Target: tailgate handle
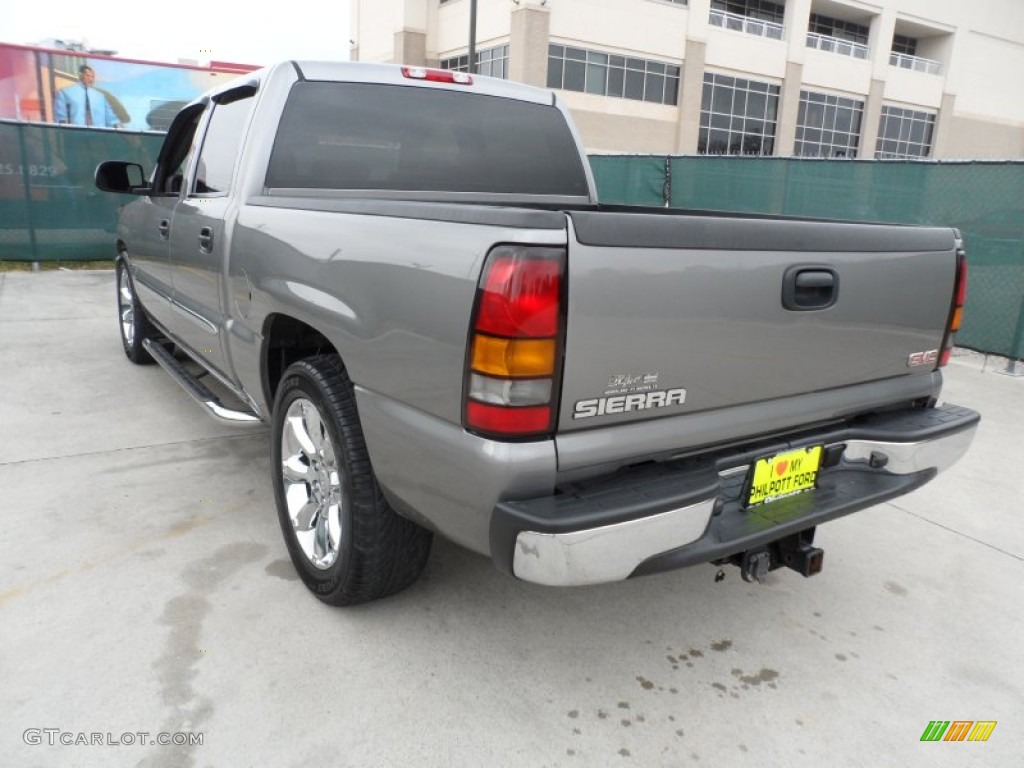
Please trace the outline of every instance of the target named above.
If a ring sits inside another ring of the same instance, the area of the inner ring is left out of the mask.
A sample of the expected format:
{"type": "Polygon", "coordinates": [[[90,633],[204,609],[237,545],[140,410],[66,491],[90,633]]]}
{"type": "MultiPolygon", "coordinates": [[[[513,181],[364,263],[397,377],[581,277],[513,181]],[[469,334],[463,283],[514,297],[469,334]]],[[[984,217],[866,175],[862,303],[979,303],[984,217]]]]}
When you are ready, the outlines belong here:
{"type": "Polygon", "coordinates": [[[783,281],[782,294],[782,303],[785,308],[792,311],[804,311],[825,309],[834,305],[838,299],[839,278],[837,273],[831,268],[812,266],[796,266],[786,270],[783,281]]]}

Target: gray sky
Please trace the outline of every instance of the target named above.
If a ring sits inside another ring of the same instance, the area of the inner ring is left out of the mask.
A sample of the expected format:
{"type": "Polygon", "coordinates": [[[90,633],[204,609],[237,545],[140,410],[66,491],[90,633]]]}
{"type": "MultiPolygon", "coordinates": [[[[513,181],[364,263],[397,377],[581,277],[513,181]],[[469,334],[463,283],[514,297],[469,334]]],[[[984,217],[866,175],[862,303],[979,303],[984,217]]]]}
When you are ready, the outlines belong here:
{"type": "Polygon", "coordinates": [[[0,0],[0,43],[33,44],[48,38],[83,40],[92,48],[117,50],[120,57],[176,63],[180,58],[198,60],[201,64],[213,60],[262,65],[290,58],[347,60],[349,56],[349,0],[290,0],[274,4],[233,0],[208,0],[179,3],[145,3],[117,0],[0,0]]]}

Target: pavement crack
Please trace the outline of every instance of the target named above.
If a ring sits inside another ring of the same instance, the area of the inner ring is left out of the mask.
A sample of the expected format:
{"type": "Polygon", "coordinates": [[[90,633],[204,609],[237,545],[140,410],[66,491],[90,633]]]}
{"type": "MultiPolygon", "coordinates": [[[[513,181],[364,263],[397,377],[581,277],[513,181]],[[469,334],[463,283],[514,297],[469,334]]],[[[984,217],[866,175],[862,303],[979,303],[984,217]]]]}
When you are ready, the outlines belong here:
{"type": "Polygon", "coordinates": [[[974,542],[997,552],[1019,561],[1024,562],[1024,557],[1008,551],[951,527],[899,506],[889,501],[890,506],[897,510],[930,524],[945,530],[957,536],[974,542]]]}
{"type": "Polygon", "coordinates": [[[37,318],[27,317],[22,317],[15,319],[5,319],[5,326],[13,326],[22,324],[29,325],[35,325],[41,323],[96,321],[107,322],[110,318],[105,314],[103,315],[98,314],[94,315],[52,317],[41,317],[37,318]]]}
{"type": "Polygon", "coordinates": [[[136,446],[131,446],[61,455],[0,462],[0,468],[16,466],[35,463],[79,458],[91,456],[99,456],[115,454],[124,452],[177,446],[193,444],[201,444],[224,440],[235,440],[247,438],[262,434],[262,431],[247,429],[245,433],[198,438],[136,446]]]}

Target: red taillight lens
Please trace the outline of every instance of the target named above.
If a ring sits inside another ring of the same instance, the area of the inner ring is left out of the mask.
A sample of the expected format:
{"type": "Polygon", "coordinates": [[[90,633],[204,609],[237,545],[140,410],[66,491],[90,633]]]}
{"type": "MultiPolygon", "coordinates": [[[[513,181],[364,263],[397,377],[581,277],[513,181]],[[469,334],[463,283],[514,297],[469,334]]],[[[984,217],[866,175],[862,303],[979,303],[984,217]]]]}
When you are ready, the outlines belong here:
{"type": "Polygon", "coordinates": [[[956,308],[962,308],[965,303],[968,280],[968,274],[967,263],[965,254],[961,251],[958,255],[957,276],[957,285],[955,303],[956,308]]]}
{"type": "Polygon", "coordinates": [[[511,253],[499,256],[491,263],[483,287],[476,327],[477,331],[510,338],[543,338],[557,336],[561,281],[561,262],[535,258],[523,258],[521,254],[511,253]]]}
{"type": "Polygon", "coordinates": [[[464,412],[466,428],[484,436],[498,438],[542,438],[550,436],[554,426],[563,332],[563,311],[565,251],[557,248],[503,245],[493,249],[486,260],[479,284],[467,359],[464,412]]]}
{"type": "Polygon", "coordinates": [[[490,405],[471,400],[467,404],[466,412],[469,425],[478,431],[495,435],[514,436],[532,435],[545,432],[549,429],[551,413],[549,406],[535,407],[506,407],[490,405]]]}
{"type": "Polygon", "coordinates": [[[961,325],[967,289],[967,263],[964,251],[960,248],[957,252],[956,274],[953,301],[948,320],[942,348],[940,353],[937,367],[944,367],[948,362],[955,344],[955,336],[961,325]]]}

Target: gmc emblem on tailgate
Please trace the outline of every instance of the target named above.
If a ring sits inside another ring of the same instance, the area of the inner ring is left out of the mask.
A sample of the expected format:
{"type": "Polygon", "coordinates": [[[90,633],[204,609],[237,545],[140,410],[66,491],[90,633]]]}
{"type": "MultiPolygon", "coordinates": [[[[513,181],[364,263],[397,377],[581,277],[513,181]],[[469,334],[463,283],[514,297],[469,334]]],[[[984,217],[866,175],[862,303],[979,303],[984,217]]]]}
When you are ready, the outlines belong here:
{"type": "Polygon", "coordinates": [[[907,363],[908,367],[917,367],[929,365],[935,365],[938,360],[938,350],[930,350],[928,351],[913,353],[909,356],[907,363]]]}

